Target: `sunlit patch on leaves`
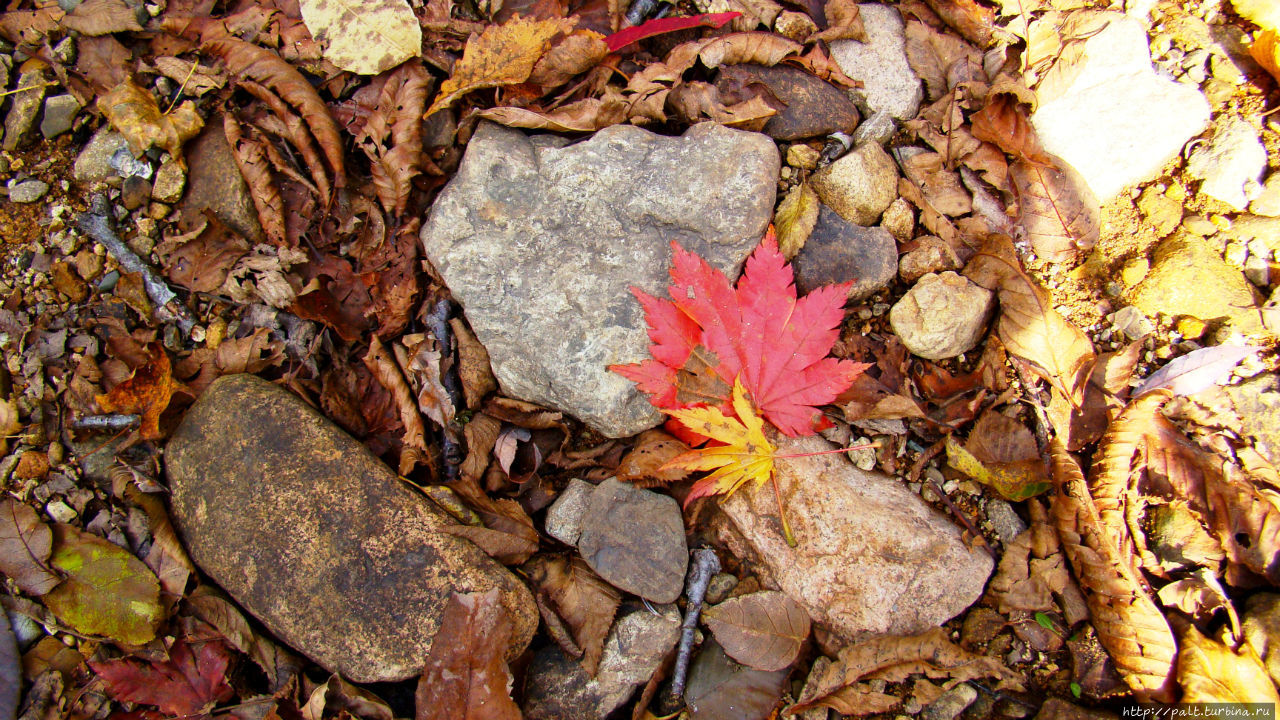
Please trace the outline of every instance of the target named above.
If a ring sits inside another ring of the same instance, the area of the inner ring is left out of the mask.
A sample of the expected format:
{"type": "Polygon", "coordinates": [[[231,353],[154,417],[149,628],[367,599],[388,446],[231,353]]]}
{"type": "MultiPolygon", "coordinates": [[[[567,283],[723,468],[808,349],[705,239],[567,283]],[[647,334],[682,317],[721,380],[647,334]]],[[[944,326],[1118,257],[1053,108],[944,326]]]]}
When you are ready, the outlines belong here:
{"type": "Polygon", "coordinates": [[[422,42],[421,28],[408,2],[404,0],[383,0],[379,2],[340,0],[300,0],[299,5],[305,23],[317,41],[323,43],[325,58],[343,70],[363,75],[376,75],[420,54],[422,42]]]}
{"type": "Polygon", "coordinates": [[[1006,499],[1015,502],[1025,500],[1050,490],[1050,484],[1045,480],[1043,466],[1039,460],[1026,460],[1014,463],[984,463],[962,446],[953,437],[948,436],[946,446],[948,463],[978,482],[990,486],[1006,499]]]}

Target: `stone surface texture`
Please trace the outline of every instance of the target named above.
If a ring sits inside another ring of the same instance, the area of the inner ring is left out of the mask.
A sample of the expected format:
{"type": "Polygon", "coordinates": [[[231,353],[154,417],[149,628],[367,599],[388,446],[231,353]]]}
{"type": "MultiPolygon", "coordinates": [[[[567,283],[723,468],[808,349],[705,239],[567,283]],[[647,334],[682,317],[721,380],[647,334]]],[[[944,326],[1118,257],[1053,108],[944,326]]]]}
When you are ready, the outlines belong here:
{"type": "Polygon", "coordinates": [[[556,646],[546,647],[534,657],[526,677],[524,712],[526,720],[603,720],[632,696],[638,686],[646,682],[678,639],[681,617],[674,605],[658,606],[657,615],[642,607],[620,613],[606,640],[598,672],[594,678],[588,676],[578,662],[569,658],[556,646]]]}
{"type": "Polygon", "coordinates": [[[264,242],[265,238],[247,185],[240,173],[233,154],[222,130],[222,118],[216,116],[207,121],[204,130],[183,148],[188,167],[187,185],[190,189],[178,206],[184,223],[194,227],[203,220],[203,211],[208,208],[224,223],[252,242],[264,242]]]}
{"type": "Polygon", "coordinates": [[[830,43],[831,55],[848,77],[862,82],[864,87],[850,91],[857,101],[864,102],[872,115],[883,112],[899,120],[907,120],[915,116],[923,96],[920,80],[911,69],[905,50],[905,24],[896,8],[874,3],[859,4],[860,14],[868,36],[868,43],[863,43],[853,40],[838,40],[830,43]]]}
{"type": "Polygon", "coordinates": [[[799,68],[781,65],[771,67],[744,64],[723,66],[717,75],[715,83],[723,101],[751,85],[757,83],[765,85],[775,98],[786,105],[762,127],[762,132],[778,140],[793,140],[826,135],[836,132],[852,133],[858,124],[859,112],[850,97],[839,88],[799,68]]]}
{"type": "Polygon", "coordinates": [[[588,500],[597,487],[582,480],[574,478],[560,494],[548,509],[545,519],[544,528],[548,535],[570,546],[576,546],[582,530],[582,517],[586,510],[588,500]]]}
{"type": "Polygon", "coordinates": [[[1080,173],[1103,203],[1117,195],[1124,187],[1148,179],[1179,152],[1185,143],[1208,126],[1210,105],[1196,88],[1183,85],[1153,73],[1144,25],[1119,13],[1109,13],[1110,21],[1104,29],[1084,41],[1084,55],[1075,78],[1058,97],[1041,97],[1031,120],[1045,149],[1069,162],[1080,173]]]}
{"type": "Polygon", "coordinates": [[[9,190],[9,201],[17,203],[32,203],[41,199],[51,187],[46,183],[37,179],[27,179],[11,184],[9,190]]]}
{"type": "Polygon", "coordinates": [[[682,592],[688,560],[688,552],[680,507],[673,497],[646,490],[611,478],[598,485],[588,499],[582,516],[578,548],[585,561],[602,579],[620,589],[656,602],[674,602],[682,592]]]}
{"type": "Polygon", "coordinates": [[[121,134],[110,129],[109,125],[104,124],[90,139],[88,143],[81,149],[73,165],[73,176],[76,182],[89,189],[95,184],[116,176],[116,172],[110,163],[111,157],[121,148],[127,149],[127,142],[121,134]]]}
{"type": "Polygon", "coordinates": [[[79,101],[74,96],[67,94],[61,94],[48,97],[44,102],[44,108],[40,126],[41,135],[46,139],[52,139],[70,130],[81,108],[79,101]]]}
{"type": "Polygon", "coordinates": [[[1190,175],[1201,179],[1200,192],[1225,203],[1238,211],[1244,211],[1250,200],[1260,192],[1259,181],[1267,166],[1267,153],[1255,128],[1248,121],[1233,117],[1222,120],[1217,126],[1209,142],[1199,145],[1191,154],[1187,162],[1187,170],[1190,175]]]}
{"type": "Polygon", "coordinates": [[[1131,293],[1131,303],[1150,318],[1163,313],[1173,318],[1186,315],[1208,322],[1239,318],[1242,322],[1241,329],[1256,328],[1256,313],[1249,312],[1255,305],[1254,290],[1242,273],[1225,262],[1208,241],[1183,232],[1177,232],[1161,243],[1155,251],[1151,270],[1131,293]]]}
{"type": "Polygon", "coordinates": [[[454,521],[398,481],[397,476],[362,445],[294,395],[252,375],[233,375],[218,379],[189,410],[165,450],[174,521],[196,565],[281,640],[342,677],[361,683],[402,680],[420,674],[447,600],[453,592],[484,592],[497,587],[514,626],[510,659],[524,650],[537,626],[538,613],[531,594],[520,580],[468,541],[442,531],[454,521]]]}
{"type": "Polygon", "coordinates": [[[176,161],[171,160],[162,164],[157,171],[151,193],[152,199],[167,203],[175,203],[180,199],[185,189],[186,179],[186,172],[176,161]]]}
{"type": "Polygon", "coordinates": [[[609,364],[635,362],[648,357],[648,342],[642,310],[628,289],[633,286],[661,295],[666,287],[673,240],[733,277],[764,233],[772,216],[780,161],[775,143],[766,136],[704,122],[678,137],[665,137],[628,125],[611,126],[576,144],[549,135],[534,136],[485,122],[474,133],[458,172],[437,198],[421,235],[428,258],[447,283],[487,351],[504,394],[571,413],[607,437],[625,437],[656,425],[662,418],[630,381],[606,370],[609,364]]]}
{"type": "MultiPolygon", "coordinates": [[[[865,634],[912,634],[940,624],[962,612],[980,596],[994,565],[990,556],[979,548],[969,548],[956,526],[894,478],[857,469],[843,455],[823,455],[777,460],[775,477],[797,546],[789,547],[782,533],[772,487],[744,488],[720,503],[730,522],[720,526],[718,536],[740,557],[756,558],[755,568],[766,586],[784,591],[804,607],[812,619],[848,642],[865,634]]],[[[774,436],[780,454],[823,451],[834,447],[818,436],[794,439],[774,436]]]]}
{"type": "Polygon", "coordinates": [[[1270,173],[1263,184],[1261,192],[1250,202],[1249,211],[1256,215],[1274,217],[1280,216],[1280,171],[1270,173]]]}
{"type": "Polygon", "coordinates": [[[886,287],[895,277],[897,270],[897,245],[891,234],[882,227],[864,227],[849,223],[825,205],[820,205],[819,218],[810,236],[794,261],[797,288],[804,294],[820,286],[836,283],[853,282],[847,296],[850,301],[861,300],[886,287]]]}
{"type": "Polygon", "coordinates": [[[948,271],[938,274],[926,274],[891,308],[889,317],[892,328],[910,352],[925,359],[938,360],[954,357],[975,347],[981,340],[994,308],[994,294],[952,271],[948,271]]]}
{"type": "Polygon", "coordinates": [[[915,238],[916,248],[901,255],[898,261],[898,273],[903,282],[914,283],[926,274],[961,269],[962,265],[954,250],[942,239],[932,235],[915,238]]]}
{"type": "Polygon", "coordinates": [[[37,68],[22,72],[19,76],[17,88],[27,88],[10,96],[10,108],[6,116],[2,146],[4,150],[15,150],[32,140],[37,119],[40,114],[46,92],[44,70],[37,68]]]}
{"type": "Polygon", "coordinates": [[[869,142],[858,146],[842,157],[812,175],[809,181],[821,201],[850,223],[865,226],[874,225],[898,196],[897,191],[898,172],[897,165],[878,143],[869,142]]]}

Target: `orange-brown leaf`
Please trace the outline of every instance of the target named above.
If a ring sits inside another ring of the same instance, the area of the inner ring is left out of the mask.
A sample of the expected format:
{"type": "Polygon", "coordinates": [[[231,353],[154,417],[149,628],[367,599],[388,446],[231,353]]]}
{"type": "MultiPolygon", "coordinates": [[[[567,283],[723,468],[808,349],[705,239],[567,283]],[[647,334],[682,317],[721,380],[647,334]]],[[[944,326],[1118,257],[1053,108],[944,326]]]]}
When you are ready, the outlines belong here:
{"type": "Polygon", "coordinates": [[[439,95],[425,114],[430,115],[449,106],[465,93],[478,89],[522,83],[529,78],[537,63],[550,48],[550,42],[556,35],[570,31],[577,20],[556,19],[536,20],[523,18],[517,14],[504,24],[488,26],[479,36],[474,36],[468,40],[463,56],[454,66],[452,75],[441,84],[439,95]]]}
{"type": "Polygon", "coordinates": [[[191,101],[184,102],[170,113],[162,114],[157,102],[151,92],[134,84],[131,80],[126,80],[98,99],[98,106],[112,126],[124,136],[135,155],[139,155],[153,145],[167,151],[178,161],[182,162],[181,148],[185,141],[196,135],[205,124],[191,101]]]}
{"type": "Polygon", "coordinates": [[[169,357],[160,342],[153,342],[148,347],[148,361],[136,369],[128,379],[118,384],[105,394],[97,395],[96,400],[103,411],[139,414],[142,418],[139,432],[142,439],[155,440],[163,436],[159,426],[159,419],[168,406],[173,393],[183,388],[182,384],[173,379],[169,357]]]}
{"type": "Polygon", "coordinates": [[[439,628],[433,640],[416,693],[416,720],[521,720],[521,712],[510,696],[511,674],[504,659],[511,640],[512,621],[500,601],[497,588],[484,593],[454,593],[445,607],[439,628]]]}

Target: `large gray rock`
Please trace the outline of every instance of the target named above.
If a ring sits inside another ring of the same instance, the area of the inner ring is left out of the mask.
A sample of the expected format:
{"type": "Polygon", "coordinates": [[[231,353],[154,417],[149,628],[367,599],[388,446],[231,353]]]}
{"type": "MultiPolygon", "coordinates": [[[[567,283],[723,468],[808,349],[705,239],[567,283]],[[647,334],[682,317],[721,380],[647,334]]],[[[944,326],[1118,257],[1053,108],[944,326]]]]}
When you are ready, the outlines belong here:
{"type": "Polygon", "coordinates": [[[830,43],[831,55],[847,76],[863,83],[863,87],[850,91],[856,100],[864,103],[872,115],[884,113],[899,120],[907,120],[915,116],[923,96],[919,79],[910,66],[905,49],[905,26],[898,9],[877,3],[866,3],[858,5],[868,38],[867,43],[851,40],[838,40],[830,43]]]}
{"type": "Polygon", "coordinates": [[[552,135],[533,135],[483,122],[474,133],[456,176],[439,195],[421,235],[426,254],[464,308],[471,325],[487,350],[504,394],[573,414],[606,436],[625,437],[657,424],[662,418],[628,380],[606,370],[609,364],[637,362],[649,356],[642,310],[628,290],[632,285],[659,295],[667,283],[672,240],[707,259],[710,264],[733,276],[765,231],[772,214],[780,162],[776,147],[768,137],[704,122],[679,137],[663,137],[626,124],[610,127],[575,145],[552,135]]]}
{"type": "MultiPolygon", "coordinates": [[[[719,503],[731,522],[718,528],[718,535],[730,550],[752,562],[766,586],[784,591],[804,607],[812,619],[848,642],[863,634],[913,634],[946,622],[978,599],[993,568],[993,559],[982,549],[969,547],[952,521],[930,507],[896,478],[860,470],[840,454],[779,459],[775,465],[777,485],[797,546],[789,547],[779,525],[777,501],[772,486],[744,488],[719,503]]],[[[774,436],[780,455],[830,450],[834,446],[817,436],[795,439],[774,436]]]]}
{"type": "Polygon", "coordinates": [[[688,553],[680,507],[672,497],[636,487],[611,478],[598,485],[588,498],[580,522],[578,549],[585,561],[602,579],[618,588],[656,602],[674,602],[682,592],[688,561],[688,553]]]}
{"type": "Polygon", "coordinates": [[[538,612],[526,585],[470,542],[442,531],[454,521],[399,482],[396,474],[359,443],[291,393],[249,374],[217,379],[190,410],[165,449],[174,520],[196,564],[277,637],[331,671],[355,682],[397,681],[420,674],[451,593],[485,592],[497,587],[514,626],[510,659],[523,652],[538,624],[538,612]]]}
{"type": "Polygon", "coordinates": [[[1039,104],[1031,120],[1045,149],[1069,162],[1083,176],[1096,196],[1104,203],[1117,195],[1124,187],[1150,178],[1181,150],[1184,144],[1208,125],[1210,106],[1198,90],[1157,75],[1152,69],[1145,31],[1141,23],[1120,13],[1107,13],[1108,25],[1083,41],[1083,58],[1078,62],[1074,79],[1053,98],[1040,91],[1039,104]]]}

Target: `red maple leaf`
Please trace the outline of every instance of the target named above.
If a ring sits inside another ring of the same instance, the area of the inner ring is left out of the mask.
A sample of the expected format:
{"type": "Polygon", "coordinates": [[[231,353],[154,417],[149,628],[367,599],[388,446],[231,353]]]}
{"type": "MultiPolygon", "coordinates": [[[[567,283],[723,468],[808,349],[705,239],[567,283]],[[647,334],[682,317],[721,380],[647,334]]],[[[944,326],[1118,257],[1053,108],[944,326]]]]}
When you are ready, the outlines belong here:
{"type": "Polygon", "coordinates": [[[825,420],[816,406],[831,402],[869,365],[826,357],[838,335],[849,284],[823,286],[797,300],[792,270],[779,251],[772,228],[747,261],[743,276],[735,289],[726,277],[703,259],[673,243],[671,301],[654,297],[637,288],[631,289],[646,311],[652,359],[635,364],[609,366],[611,370],[633,380],[657,408],[676,409],[705,404],[729,410],[730,388],[739,378],[763,416],[783,433],[794,436],[814,434],[825,420]]]}
{"type": "Polygon", "coordinates": [[[229,699],[234,693],[224,679],[231,657],[224,643],[219,640],[208,640],[189,644],[179,638],[169,650],[169,659],[163,662],[145,662],[130,658],[124,658],[88,663],[105,683],[108,693],[117,700],[157,706],[164,713],[171,716],[189,716],[206,714],[219,702],[229,699]]]}

